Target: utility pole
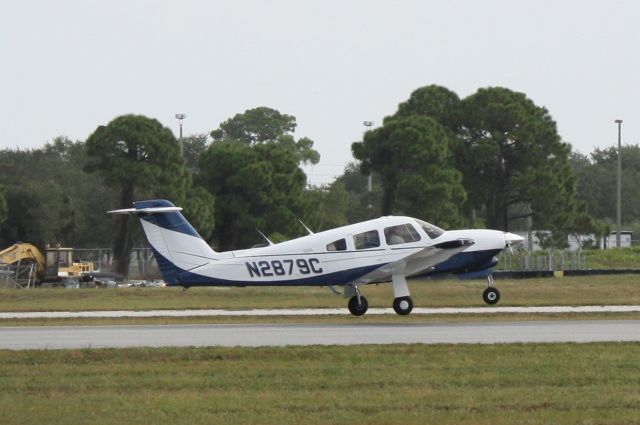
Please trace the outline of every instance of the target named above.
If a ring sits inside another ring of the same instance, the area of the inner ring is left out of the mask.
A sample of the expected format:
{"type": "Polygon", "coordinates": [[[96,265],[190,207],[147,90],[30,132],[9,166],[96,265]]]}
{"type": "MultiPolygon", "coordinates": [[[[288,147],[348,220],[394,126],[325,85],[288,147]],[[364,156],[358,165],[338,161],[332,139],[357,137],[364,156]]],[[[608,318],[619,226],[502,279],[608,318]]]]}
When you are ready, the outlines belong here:
{"type": "MultiPolygon", "coordinates": [[[[372,173],[371,170],[368,176],[368,192],[372,193],[372,173]]],[[[367,129],[365,131],[365,135],[367,131],[371,131],[370,130],[373,125],[373,122],[371,121],[364,121],[363,124],[367,129]]]]}
{"type": "Polygon", "coordinates": [[[616,247],[619,248],[621,247],[621,210],[622,178],[622,163],[621,140],[621,125],[624,120],[616,119],[615,122],[618,126],[618,130],[617,171],[617,222],[616,243],[616,247]]]}

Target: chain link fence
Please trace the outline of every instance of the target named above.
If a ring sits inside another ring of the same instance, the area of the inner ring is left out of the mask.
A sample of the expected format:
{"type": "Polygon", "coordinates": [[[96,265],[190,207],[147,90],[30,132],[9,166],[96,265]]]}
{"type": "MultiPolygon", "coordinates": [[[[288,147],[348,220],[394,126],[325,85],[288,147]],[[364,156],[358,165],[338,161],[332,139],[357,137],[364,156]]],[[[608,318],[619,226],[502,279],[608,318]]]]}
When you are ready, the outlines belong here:
{"type": "Polygon", "coordinates": [[[521,252],[503,252],[498,256],[499,260],[496,270],[503,271],[554,271],[577,270],[586,270],[588,267],[586,257],[583,251],[555,250],[547,250],[543,251],[521,252]]]}

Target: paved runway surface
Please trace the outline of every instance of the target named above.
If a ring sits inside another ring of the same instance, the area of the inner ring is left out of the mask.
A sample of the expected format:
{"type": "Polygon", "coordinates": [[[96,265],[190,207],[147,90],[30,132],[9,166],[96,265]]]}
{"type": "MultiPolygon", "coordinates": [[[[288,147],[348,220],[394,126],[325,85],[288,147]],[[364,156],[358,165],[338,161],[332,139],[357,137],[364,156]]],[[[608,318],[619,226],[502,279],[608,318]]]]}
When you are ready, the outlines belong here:
{"type": "MultiPolygon", "coordinates": [[[[238,310],[207,309],[187,310],[157,310],[135,311],[130,310],[114,311],[80,311],[70,312],[66,311],[50,312],[0,312],[0,319],[67,318],[111,318],[134,317],[195,317],[218,316],[311,316],[334,315],[349,315],[347,308],[319,308],[315,309],[260,309],[238,310]]],[[[622,305],[620,306],[550,306],[528,307],[494,307],[436,308],[414,308],[412,314],[440,315],[461,314],[498,314],[502,313],[515,314],[572,313],[609,313],[640,312],[640,305],[622,305]]],[[[366,315],[395,315],[393,308],[370,308],[366,315]]]]}
{"type": "Polygon", "coordinates": [[[249,347],[266,346],[308,345],[400,344],[409,343],[439,344],[444,343],[530,343],[628,341],[640,341],[640,320],[569,321],[505,322],[454,324],[390,324],[382,325],[362,324],[286,325],[192,325],[92,326],[0,327],[0,349],[66,349],[77,348],[193,346],[244,346],[249,347]]]}

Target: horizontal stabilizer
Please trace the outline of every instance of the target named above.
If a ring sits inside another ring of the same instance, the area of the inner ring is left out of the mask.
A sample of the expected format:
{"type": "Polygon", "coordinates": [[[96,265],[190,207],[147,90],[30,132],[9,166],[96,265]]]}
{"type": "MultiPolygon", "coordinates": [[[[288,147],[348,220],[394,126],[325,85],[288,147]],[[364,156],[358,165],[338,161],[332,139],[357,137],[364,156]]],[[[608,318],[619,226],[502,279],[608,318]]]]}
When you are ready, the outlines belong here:
{"type": "Polygon", "coordinates": [[[134,213],[139,214],[164,213],[178,212],[182,210],[182,207],[153,207],[137,209],[135,208],[121,209],[109,211],[106,213],[113,214],[130,214],[134,213]]]}

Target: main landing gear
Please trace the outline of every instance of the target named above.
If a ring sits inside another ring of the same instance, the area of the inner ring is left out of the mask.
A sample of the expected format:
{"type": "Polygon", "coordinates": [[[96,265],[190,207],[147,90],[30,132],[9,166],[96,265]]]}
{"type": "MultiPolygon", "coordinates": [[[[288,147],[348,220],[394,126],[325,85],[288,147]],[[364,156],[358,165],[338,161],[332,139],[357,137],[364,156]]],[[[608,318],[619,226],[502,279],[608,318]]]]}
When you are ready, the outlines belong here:
{"type": "MultiPolygon", "coordinates": [[[[405,277],[402,275],[394,275],[392,278],[394,293],[393,310],[399,315],[409,315],[413,309],[414,304],[409,292],[405,277]]],[[[348,304],[348,308],[352,315],[359,316],[365,314],[368,309],[368,303],[366,298],[362,295],[361,295],[357,285],[353,285],[349,286],[346,286],[344,293],[346,297],[350,297],[348,304]]]]}
{"type": "Polygon", "coordinates": [[[404,297],[399,297],[394,299],[393,306],[394,311],[399,315],[408,315],[412,310],[414,305],[411,297],[408,296],[404,297]]]}
{"type": "Polygon", "coordinates": [[[399,315],[406,315],[410,314],[414,306],[404,275],[392,275],[392,279],[394,294],[393,310],[399,315]]]}
{"type": "Polygon", "coordinates": [[[493,305],[499,302],[500,298],[500,293],[498,289],[494,287],[494,281],[492,275],[487,275],[487,282],[488,286],[483,293],[483,299],[486,304],[493,305]]]}

